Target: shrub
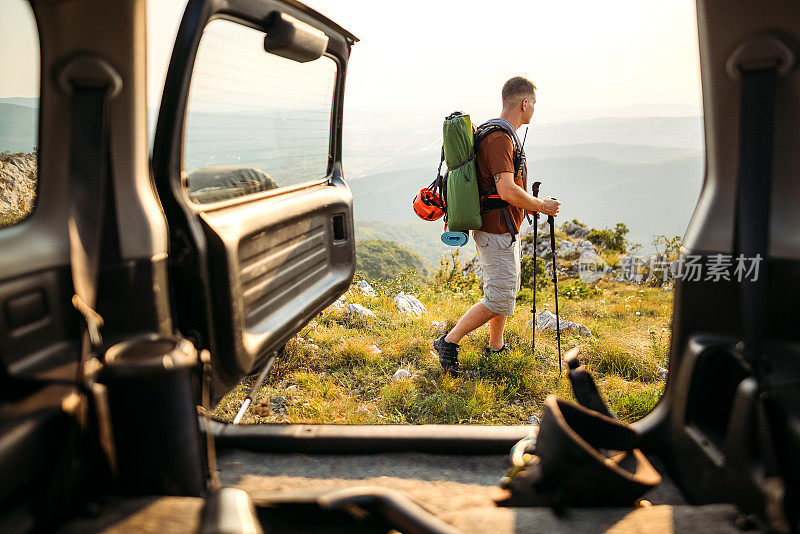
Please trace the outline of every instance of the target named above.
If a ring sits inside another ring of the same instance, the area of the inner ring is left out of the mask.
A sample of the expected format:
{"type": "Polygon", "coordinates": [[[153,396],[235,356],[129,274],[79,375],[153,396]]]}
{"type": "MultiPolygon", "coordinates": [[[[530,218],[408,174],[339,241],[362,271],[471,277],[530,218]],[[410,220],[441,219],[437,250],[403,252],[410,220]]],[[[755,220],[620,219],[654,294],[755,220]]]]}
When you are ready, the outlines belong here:
{"type": "Polygon", "coordinates": [[[630,231],[624,223],[617,223],[614,229],[607,228],[602,230],[592,230],[586,238],[596,246],[604,248],[608,250],[623,253],[627,252],[628,241],[624,238],[630,231]]]}
{"type": "Polygon", "coordinates": [[[400,273],[396,276],[392,277],[383,277],[373,281],[371,286],[379,293],[389,297],[393,297],[401,292],[406,293],[416,293],[422,286],[422,277],[417,269],[410,269],[400,273]]]}
{"type": "Polygon", "coordinates": [[[535,263],[533,256],[524,256],[521,261],[521,283],[523,287],[532,287],[534,273],[535,271],[537,282],[537,287],[542,287],[546,285],[547,281],[545,278],[545,271],[544,269],[545,261],[542,257],[537,257],[535,263]]]}
{"type": "Polygon", "coordinates": [[[465,273],[464,268],[459,260],[460,250],[458,249],[449,254],[441,257],[439,267],[433,277],[431,284],[432,289],[439,291],[446,291],[452,293],[460,293],[465,294],[474,293],[480,291],[480,283],[474,272],[465,273]]]}
{"type": "Polygon", "coordinates": [[[653,240],[652,242],[658,254],[662,255],[666,258],[670,260],[676,259],[678,257],[682,244],[682,240],[680,236],[676,236],[669,238],[663,234],[653,235],[653,240]]]}
{"type": "Polygon", "coordinates": [[[599,289],[589,286],[585,283],[579,280],[574,280],[572,283],[559,285],[558,290],[559,295],[569,299],[583,299],[601,294],[599,289]]]}

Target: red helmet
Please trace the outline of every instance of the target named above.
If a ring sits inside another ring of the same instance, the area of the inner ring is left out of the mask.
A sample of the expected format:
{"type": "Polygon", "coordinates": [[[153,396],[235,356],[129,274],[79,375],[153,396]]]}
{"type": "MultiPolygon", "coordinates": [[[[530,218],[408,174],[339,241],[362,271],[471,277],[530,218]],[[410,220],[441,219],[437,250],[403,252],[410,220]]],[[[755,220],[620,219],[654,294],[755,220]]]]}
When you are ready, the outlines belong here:
{"type": "Polygon", "coordinates": [[[414,197],[413,206],[414,212],[422,219],[428,221],[434,221],[442,217],[445,212],[445,205],[444,200],[441,195],[428,188],[420,189],[418,194],[414,197]]]}

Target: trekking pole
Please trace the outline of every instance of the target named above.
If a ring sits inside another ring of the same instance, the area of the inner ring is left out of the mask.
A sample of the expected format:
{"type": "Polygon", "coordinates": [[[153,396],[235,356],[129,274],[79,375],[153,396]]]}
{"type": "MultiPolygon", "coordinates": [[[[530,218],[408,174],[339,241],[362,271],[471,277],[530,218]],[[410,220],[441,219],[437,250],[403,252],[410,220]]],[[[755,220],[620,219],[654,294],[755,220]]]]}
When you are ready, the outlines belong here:
{"type": "Polygon", "coordinates": [[[550,241],[551,245],[553,278],[555,302],[556,316],[556,327],[559,369],[559,377],[561,376],[562,370],[560,338],[560,323],[557,293],[558,293],[557,284],[556,258],[554,220],[554,216],[548,216],[548,221],[550,232],[550,241]]]}
{"type": "Polygon", "coordinates": [[[247,396],[232,423],[234,425],[238,425],[242,418],[253,401],[255,396],[260,388],[267,374],[273,365],[278,354],[276,350],[268,359],[263,369],[251,388],[247,396]]]}
{"type": "MultiPolygon", "coordinates": [[[[535,339],[536,317],[536,290],[537,286],[536,282],[537,258],[538,234],[538,227],[539,213],[534,211],[533,216],[533,233],[534,237],[533,258],[533,276],[532,299],[532,354],[535,354],[535,339]]],[[[539,189],[541,182],[537,181],[532,184],[532,195],[538,199],[539,189]]]]}

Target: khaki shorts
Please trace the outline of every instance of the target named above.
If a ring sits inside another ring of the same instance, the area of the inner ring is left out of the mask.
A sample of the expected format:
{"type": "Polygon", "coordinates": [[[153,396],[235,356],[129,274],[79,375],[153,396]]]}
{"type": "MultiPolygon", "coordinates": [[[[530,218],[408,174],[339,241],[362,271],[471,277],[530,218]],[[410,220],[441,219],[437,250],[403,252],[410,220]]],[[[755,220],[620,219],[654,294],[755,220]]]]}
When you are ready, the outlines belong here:
{"type": "Polygon", "coordinates": [[[520,240],[516,239],[512,245],[512,234],[495,234],[474,230],[473,235],[476,245],[478,260],[482,271],[484,298],[481,302],[492,312],[502,315],[513,316],[516,297],[520,289],[521,279],[521,270],[520,266],[521,256],[520,240]]]}

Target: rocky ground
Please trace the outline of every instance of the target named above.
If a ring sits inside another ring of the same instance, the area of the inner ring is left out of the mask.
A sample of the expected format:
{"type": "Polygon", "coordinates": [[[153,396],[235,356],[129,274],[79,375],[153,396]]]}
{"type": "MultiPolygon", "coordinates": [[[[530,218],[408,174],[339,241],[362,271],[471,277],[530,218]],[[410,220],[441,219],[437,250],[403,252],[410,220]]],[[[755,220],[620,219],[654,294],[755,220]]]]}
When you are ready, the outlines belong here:
{"type": "MultiPolygon", "coordinates": [[[[557,237],[559,280],[559,317],[556,321],[552,278],[543,276],[536,293],[536,320],[531,315],[532,288],[525,286],[518,296],[516,313],[507,323],[505,352],[489,355],[483,351],[488,341],[488,328],[480,328],[462,341],[459,358],[463,374],[458,379],[443,375],[437,359],[431,352],[431,340],[452,328],[460,316],[482,296],[479,278],[455,256],[444,261],[431,280],[381,280],[373,285],[358,279],[347,292],[289,342],[242,423],[307,423],[390,424],[405,423],[536,424],[543,400],[549,392],[571,397],[570,387],[559,370],[555,324],[560,326],[562,354],[574,347],[580,347],[583,361],[588,365],[613,410],[624,420],[635,420],[647,413],[659,399],[667,374],[672,294],[671,287],[621,282],[618,256],[597,248],[581,236],[587,229],[561,225],[557,237]],[[610,267],[593,282],[582,282],[570,267],[584,252],[597,254],[610,267]],[[531,336],[535,326],[537,347],[531,351],[531,336]]],[[[214,414],[222,420],[233,419],[256,376],[248,377],[219,403],[214,414]]],[[[549,253],[549,239],[546,247],[539,242],[542,255],[549,253]]],[[[525,235],[527,250],[534,245],[525,235]]]]}
{"type": "Polygon", "coordinates": [[[5,226],[17,223],[27,217],[34,207],[37,187],[37,155],[33,153],[23,153],[11,154],[3,151],[0,155],[0,226],[5,226]]]}

